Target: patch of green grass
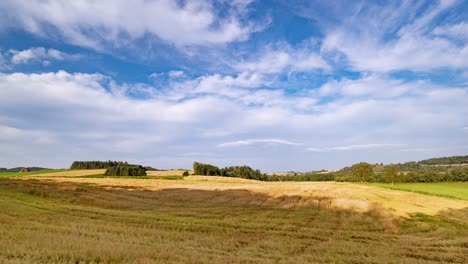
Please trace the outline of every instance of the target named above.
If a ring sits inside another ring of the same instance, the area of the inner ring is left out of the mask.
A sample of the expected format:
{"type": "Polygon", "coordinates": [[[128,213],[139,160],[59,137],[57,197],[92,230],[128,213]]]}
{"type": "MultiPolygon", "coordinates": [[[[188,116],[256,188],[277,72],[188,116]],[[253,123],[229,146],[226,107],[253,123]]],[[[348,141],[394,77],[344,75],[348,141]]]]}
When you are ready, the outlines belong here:
{"type": "Polygon", "coordinates": [[[395,190],[406,191],[414,192],[423,194],[439,196],[450,198],[454,198],[459,199],[468,200],[468,182],[443,182],[441,183],[406,183],[394,184],[394,185],[386,183],[366,183],[366,184],[395,190]]]}
{"type": "Polygon", "coordinates": [[[0,172],[0,177],[15,177],[28,176],[41,174],[48,173],[60,172],[71,171],[67,169],[52,169],[50,170],[43,170],[28,172],[21,172],[23,173],[17,172],[0,172]]]}
{"type": "Polygon", "coordinates": [[[161,176],[155,177],[152,178],[158,179],[173,180],[183,180],[184,178],[184,176],[176,175],[169,175],[165,176],[161,176]]]}

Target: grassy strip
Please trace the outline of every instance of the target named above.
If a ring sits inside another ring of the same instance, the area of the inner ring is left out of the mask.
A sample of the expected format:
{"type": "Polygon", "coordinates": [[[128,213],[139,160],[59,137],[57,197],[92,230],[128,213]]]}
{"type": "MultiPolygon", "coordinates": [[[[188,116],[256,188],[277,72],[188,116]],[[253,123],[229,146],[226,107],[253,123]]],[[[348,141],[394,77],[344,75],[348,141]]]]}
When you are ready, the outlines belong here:
{"type": "Polygon", "coordinates": [[[422,194],[438,196],[457,199],[468,200],[468,182],[445,182],[443,183],[406,183],[396,184],[392,185],[387,183],[365,183],[363,184],[374,186],[381,187],[394,190],[405,191],[413,192],[422,194]]]}
{"type": "Polygon", "coordinates": [[[48,173],[60,172],[71,171],[67,169],[54,169],[52,170],[44,170],[29,172],[21,172],[23,173],[17,172],[0,172],[0,177],[15,177],[28,176],[41,174],[48,173]]]}
{"type": "Polygon", "coordinates": [[[81,176],[79,177],[73,176],[73,178],[110,178],[129,179],[155,179],[174,180],[183,180],[184,178],[185,177],[176,175],[158,176],[108,176],[101,174],[93,174],[95,175],[91,175],[81,176]]]}

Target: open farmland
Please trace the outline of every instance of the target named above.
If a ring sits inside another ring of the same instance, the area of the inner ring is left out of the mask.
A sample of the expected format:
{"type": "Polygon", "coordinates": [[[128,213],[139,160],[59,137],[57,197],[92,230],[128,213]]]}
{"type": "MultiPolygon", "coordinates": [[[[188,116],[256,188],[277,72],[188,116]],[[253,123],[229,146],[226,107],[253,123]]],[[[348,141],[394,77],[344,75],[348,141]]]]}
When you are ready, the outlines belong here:
{"type": "Polygon", "coordinates": [[[126,263],[131,262],[252,263],[330,262],[461,263],[468,261],[468,201],[347,183],[323,182],[262,182],[244,179],[203,176],[190,176],[180,180],[113,178],[89,178],[83,170],[80,176],[62,172],[55,174],[39,174],[33,177],[0,178],[0,230],[2,237],[0,244],[0,262],[22,263],[39,262],[109,262],[126,263]]]}
{"type": "Polygon", "coordinates": [[[396,190],[408,191],[425,194],[453,198],[468,200],[468,182],[440,182],[438,183],[402,183],[393,185],[384,183],[373,183],[368,185],[376,186],[396,190]]]}

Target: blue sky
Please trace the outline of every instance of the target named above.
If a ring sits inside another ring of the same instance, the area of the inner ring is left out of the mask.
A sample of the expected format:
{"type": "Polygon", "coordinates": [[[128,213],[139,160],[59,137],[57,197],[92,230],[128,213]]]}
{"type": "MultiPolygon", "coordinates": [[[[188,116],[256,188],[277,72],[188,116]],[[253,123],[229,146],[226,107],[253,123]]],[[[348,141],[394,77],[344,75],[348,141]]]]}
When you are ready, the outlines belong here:
{"type": "Polygon", "coordinates": [[[189,168],[194,161],[207,162],[222,166],[246,164],[267,171],[334,169],[361,161],[389,163],[468,153],[468,3],[464,1],[200,1],[87,1],[5,1],[0,6],[0,167],[28,166],[66,167],[74,160],[122,160],[162,168],[189,168]]]}

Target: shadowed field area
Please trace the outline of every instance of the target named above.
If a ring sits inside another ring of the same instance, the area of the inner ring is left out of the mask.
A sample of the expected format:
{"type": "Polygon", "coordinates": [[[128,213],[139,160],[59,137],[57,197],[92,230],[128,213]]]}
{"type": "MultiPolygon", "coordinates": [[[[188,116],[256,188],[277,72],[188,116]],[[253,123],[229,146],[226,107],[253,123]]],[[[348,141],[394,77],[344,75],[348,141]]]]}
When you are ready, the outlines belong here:
{"type": "MultiPolygon", "coordinates": [[[[178,262],[201,263],[211,262],[220,263],[313,263],[334,262],[357,263],[367,262],[380,263],[386,262],[401,263],[462,263],[467,261],[468,249],[468,210],[464,208],[441,211],[433,215],[417,213],[401,218],[388,214],[388,210],[376,204],[364,213],[330,206],[331,197],[310,195],[308,202],[298,205],[303,197],[297,194],[273,195],[256,190],[243,189],[232,183],[211,183],[211,190],[202,178],[192,178],[181,184],[186,187],[176,187],[174,181],[134,180],[144,183],[160,184],[166,187],[150,189],[131,182],[124,184],[127,179],[84,179],[80,180],[104,181],[99,184],[91,182],[68,182],[64,180],[34,179],[0,179],[0,235],[0,262],[22,263],[39,262],[96,262],[107,263],[150,262],[171,263],[178,262]]],[[[251,182],[252,186],[263,183],[251,182]]]]}
{"type": "MultiPolygon", "coordinates": [[[[468,201],[439,197],[403,191],[391,190],[373,186],[336,182],[264,182],[237,178],[206,176],[192,176],[186,177],[181,180],[174,180],[170,181],[156,178],[138,179],[126,178],[91,178],[83,176],[69,177],[56,176],[39,175],[33,178],[43,181],[78,183],[84,183],[121,188],[136,188],[148,190],[179,189],[204,190],[208,191],[217,190],[246,190],[264,195],[271,198],[280,198],[286,196],[297,198],[283,202],[281,207],[300,207],[305,205],[318,203],[316,197],[327,197],[327,201],[330,207],[342,209],[351,209],[356,211],[365,212],[377,205],[386,209],[387,213],[402,216],[408,216],[412,214],[419,213],[434,215],[448,209],[456,210],[468,207],[468,201]]],[[[259,204],[263,201],[252,200],[252,203],[259,204]]]]}

